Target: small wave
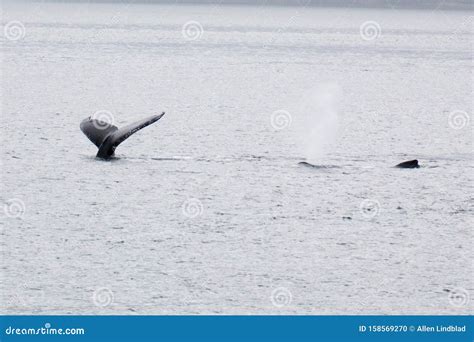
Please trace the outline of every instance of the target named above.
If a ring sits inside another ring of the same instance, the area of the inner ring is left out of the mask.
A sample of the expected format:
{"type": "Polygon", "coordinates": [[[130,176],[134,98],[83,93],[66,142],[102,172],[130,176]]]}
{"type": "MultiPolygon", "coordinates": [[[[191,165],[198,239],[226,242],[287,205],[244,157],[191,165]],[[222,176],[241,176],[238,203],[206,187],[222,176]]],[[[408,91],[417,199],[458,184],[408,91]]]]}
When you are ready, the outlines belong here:
{"type": "MultiPolygon", "coordinates": [[[[177,157],[156,157],[150,158],[151,160],[160,161],[179,161],[190,160],[194,159],[192,157],[188,157],[184,156],[185,157],[181,157],[175,156],[177,157]]],[[[144,159],[146,159],[145,157],[144,159]]]]}

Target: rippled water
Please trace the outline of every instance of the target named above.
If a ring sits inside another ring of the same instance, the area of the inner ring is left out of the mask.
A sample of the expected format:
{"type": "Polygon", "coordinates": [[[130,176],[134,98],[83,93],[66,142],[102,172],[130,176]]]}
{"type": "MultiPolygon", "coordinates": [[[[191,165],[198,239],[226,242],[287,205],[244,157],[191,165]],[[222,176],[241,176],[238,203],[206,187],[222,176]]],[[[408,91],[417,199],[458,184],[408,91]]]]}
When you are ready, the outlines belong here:
{"type": "Polygon", "coordinates": [[[255,314],[364,314],[467,313],[472,310],[472,167],[472,59],[472,12],[323,9],[288,7],[40,4],[4,5],[3,29],[14,20],[24,24],[24,37],[14,41],[2,35],[2,175],[0,199],[5,208],[1,222],[3,312],[12,313],[190,314],[195,313],[255,314]],[[111,112],[117,126],[166,110],[164,118],[129,139],[117,149],[117,158],[107,163],[95,159],[96,148],[80,132],[78,122],[102,109],[111,112]],[[308,146],[315,147],[306,122],[318,123],[326,114],[317,107],[328,84],[337,85],[340,94],[332,99],[328,109],[337,116],[338,128],[313,168],[302,165],[308,146]],[[360,26],[374,20],[380,27],[374,40],[362,40],[360,26]],[[418,169],[396,169],[391,166],[416,157],[422,166],[418,169]],[[188,21],[198,22],[197,31],[181,30],[188,21]],[[277,122],[274,113],[285,113],[277,122]]]}

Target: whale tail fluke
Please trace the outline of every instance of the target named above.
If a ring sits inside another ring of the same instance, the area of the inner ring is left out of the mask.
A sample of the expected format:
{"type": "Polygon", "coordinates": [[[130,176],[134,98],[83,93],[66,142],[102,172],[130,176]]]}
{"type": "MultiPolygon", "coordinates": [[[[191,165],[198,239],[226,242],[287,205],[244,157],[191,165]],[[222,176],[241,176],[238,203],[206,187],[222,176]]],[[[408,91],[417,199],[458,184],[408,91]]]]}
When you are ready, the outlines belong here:
{"type": "Polygon", "coordinates": [[[164,112],[158,115],[154,115],[141,120],[135,122],[121,128],[114,132],[112,137],[114,140],[115,146],[117,146],[133,134],[159,120],[165,114],[164,112]]]}
{"type": "Polygon", "coordinates": [[[108,136],[119,129],[115,126],[103,121],[94,119],[90,117],[85,119],[81,122],[80,127],[81,131],[87,136],[89,140],[93,143],[99,148],[106,138],[108,136]]]}
{"type": "Polygon", "coordinates": [[[113,156],[116,147],[133,134],[159,120],[165,114],[164,112],[158,115],[154,115],[127,125],[119,129],[115,126],[99,120],[94,119],[90,117],[82,121],[80,125],[81,130],[99,149],[96,157],[107,159],[113,156]]]}

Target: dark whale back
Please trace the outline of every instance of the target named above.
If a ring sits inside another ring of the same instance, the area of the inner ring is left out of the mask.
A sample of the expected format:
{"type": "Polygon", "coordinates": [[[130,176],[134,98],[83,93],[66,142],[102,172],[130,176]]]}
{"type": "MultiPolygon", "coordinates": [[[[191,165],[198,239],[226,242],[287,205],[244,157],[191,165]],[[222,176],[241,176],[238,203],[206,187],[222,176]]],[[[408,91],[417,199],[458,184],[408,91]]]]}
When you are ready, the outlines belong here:
{"type": "Polygon", "coordinates": [[[158,115],[154,115],[125,126],[119,129],[115,126],[98,120],[93,119],[90,117],[82,121],[80,125],[80,128],[85,135],[99,148],[99,150],[96,156],[99,158],[107,159],[113,156],[116,147],[133,134],[159,120],[165,113],[158,115]]]}
{"type": "Polygon", "coordinates": [[[419,168],[418,160],[414,160],[406,161],[398,164],[394,167],[401,168],[419,168]]]}
{"type": "MultiPolygon", "coordinates": [[[[418,160],[414,159],[416,160],[411,160],[400,163],[395,166],[395,167],[400,168],[411,168],[409,169],[415,168],[419,168],[418,160]]],[[[298,163],[298,165],[319,169],[324,168],[336,168],[339,166],[327,165],[315,165],[304,161],[298,163]]]]}

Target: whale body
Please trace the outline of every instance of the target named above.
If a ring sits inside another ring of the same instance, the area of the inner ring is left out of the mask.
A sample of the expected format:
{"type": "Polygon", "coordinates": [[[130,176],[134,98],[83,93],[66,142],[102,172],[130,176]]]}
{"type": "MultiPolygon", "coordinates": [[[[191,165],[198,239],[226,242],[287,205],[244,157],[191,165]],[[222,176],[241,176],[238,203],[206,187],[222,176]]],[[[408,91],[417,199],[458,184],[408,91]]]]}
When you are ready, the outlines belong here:
{"type": "Polygon", "coordinates": [[[310,168],[319,169],[328,169],[339,168],[339,166],[333,165],[320,165],[312,164],[308,162],[304,161],[300,162],[297,164],[299,165],[310,168]]]}
{"type": "Polygon", "coordinates": [[[158,115],[154,115],[130,124],[119,129],[115,126],[106,122],[89,117],[83,120],[80,125],[81,130],[99,149],[96,156],[97,158],[106,159],[113,157],[116,147],[133,134],[159,120],[165,114],[164,112],[158,115]]]}
{"type": "Polygon", "coordinates": [[[401,168],[419,168],[418,160],[414,160],[406,161],[398,164],[394,167],[401,168]]]}
{"type": "MultiPolygon", "coordinates": [[[[406,161],[398,164],[394,167],[401,168],[419,168],[418,160],[414,160],[406,161]]],[[[326,168],[336,168],[339,166],[329,165],[315,165],[305,161],[302,161],[297,164],[302,166],[319,169],[326,168]]]]}

